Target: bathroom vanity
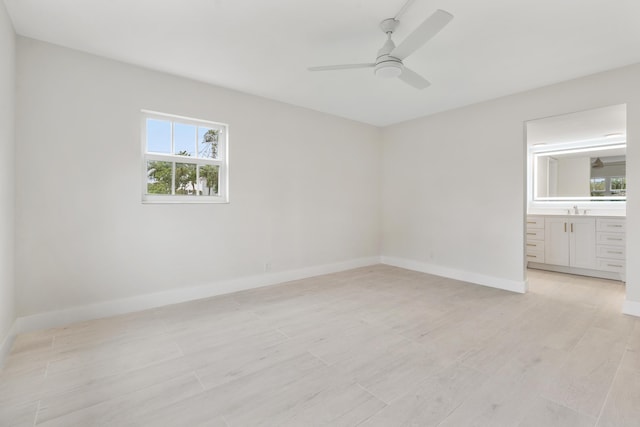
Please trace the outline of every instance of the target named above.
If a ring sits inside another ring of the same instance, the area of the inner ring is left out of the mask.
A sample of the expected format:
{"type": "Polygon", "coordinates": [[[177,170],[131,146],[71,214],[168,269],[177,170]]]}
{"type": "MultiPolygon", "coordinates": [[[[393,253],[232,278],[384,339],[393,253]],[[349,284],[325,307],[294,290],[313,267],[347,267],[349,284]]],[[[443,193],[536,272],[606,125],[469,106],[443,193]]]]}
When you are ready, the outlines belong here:
{"type": "Polygon", "coordinates": [[[626,222],[624,217],[576,215],[528,215],[526,229],[526,258],[528,267],[575,274],[625,281],[626,259],[626,222]]]}

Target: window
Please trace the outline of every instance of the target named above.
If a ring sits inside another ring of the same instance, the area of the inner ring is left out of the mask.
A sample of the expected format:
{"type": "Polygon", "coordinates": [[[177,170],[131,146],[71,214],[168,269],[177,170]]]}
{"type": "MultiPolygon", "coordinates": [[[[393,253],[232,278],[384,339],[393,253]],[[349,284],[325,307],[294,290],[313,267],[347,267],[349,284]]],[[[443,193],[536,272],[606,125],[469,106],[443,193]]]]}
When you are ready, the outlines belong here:
{"type": "Polygon", "coordinates": [[[626,177],[611,177],[610,180],[610,190],[612,194],[619,195],[626,195],[626,177]]]}
{"type": "Polygon", "coordinates": [[[599,196],[604,194],[606,189],[606,182],[605,178],[591,178],[590,181],[591,192],[591,196],[599,196]]]}
{"type": "Polygon", "coordinates": [[[143,202],[152,202],[187,203],[196,202],[223,203],[228,202],[228,127],[224,124],[192,119],[147,111],[143,111],[142,139],[143,149],[143,202]]]}
{"type": "Polygon", "coordinates": [[[616,176],[606,176],[604,177],[591,178],[591,196],[598,196],[609,195],[614,196],[626,196],[626,177],[616,176]]]}

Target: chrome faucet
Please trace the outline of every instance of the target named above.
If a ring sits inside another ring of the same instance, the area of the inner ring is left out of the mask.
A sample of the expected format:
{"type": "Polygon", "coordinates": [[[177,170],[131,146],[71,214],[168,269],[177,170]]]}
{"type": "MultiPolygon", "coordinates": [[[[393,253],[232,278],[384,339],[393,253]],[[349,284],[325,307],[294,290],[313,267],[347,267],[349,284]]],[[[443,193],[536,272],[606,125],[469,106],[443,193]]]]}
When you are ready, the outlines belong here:
{"type": "Polygon", "coordinates": [[[577,206],[578,205],[574,205],[573,208],[574,214],[577,215],[579,214],[579,210],[577,206]]]}

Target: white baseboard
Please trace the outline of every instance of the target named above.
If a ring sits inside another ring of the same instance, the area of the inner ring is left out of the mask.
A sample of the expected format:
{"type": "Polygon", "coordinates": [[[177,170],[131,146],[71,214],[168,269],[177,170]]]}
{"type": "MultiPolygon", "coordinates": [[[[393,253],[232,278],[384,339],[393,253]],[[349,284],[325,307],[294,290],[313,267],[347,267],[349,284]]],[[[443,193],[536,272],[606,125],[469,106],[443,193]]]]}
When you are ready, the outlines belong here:
{"type": "Polygon", "coordinates": [[[17,334],[16,331],[16,322],[14,321],[12,325],[9,329],[4,337],[0,337],[2,340],[0,343],[0,369],[3,367],[4,363],[10,351],[15,338],[17,334]]]}
{"type": "Polygon", "coordinates": [[[518,281],[495,277],[442,266],[415,261],[401,258],[382,256],[381,263],[407,269],[435,275],[500,289],[518,293],[525,293],[527,290],[527,281],[518,281]]]}
{"type": "Polygon", "coordinates": [[[209,285],[177,289],[116,300],[107,301],[88,305],[72,307],[67,309],[42,313],[18,318],[15,323],[15,334],[61,326],[76,322],[118,315],[194,300],[287,282],[351,269],[373,265],[381,263],[379,257],[367,257],[331,264],[322,265],[280,272],[266,273],[261,275],[249,276],[217,282],[209,285]]]}
{"type": "Polygon", "coordinates": [[[622,312],[625,314],[640,317],[640,302],[636,301],[632,301],[625,299],[622,312]]]}
{"type": "Polygon", "coordinates": [[[536,263],[529,261],[527,266],[528,268],[544,270],[576,275],[601,278],[609,280],[626,281],[622,274],[615,272],[609,272],[597,270],[555,265],[540,263],[536,263]]]}

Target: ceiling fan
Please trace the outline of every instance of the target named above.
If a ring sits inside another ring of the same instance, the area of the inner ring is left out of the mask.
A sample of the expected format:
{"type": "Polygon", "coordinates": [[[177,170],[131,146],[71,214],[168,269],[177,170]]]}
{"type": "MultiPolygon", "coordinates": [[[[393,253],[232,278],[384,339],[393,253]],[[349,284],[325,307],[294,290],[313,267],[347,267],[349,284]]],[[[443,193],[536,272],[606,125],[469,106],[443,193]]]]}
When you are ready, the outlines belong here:
{"type": "Polygon", "coordinates": [[[392,40],[392,35],[399,24],[398,18],[409,6],[415,0],[408,0],[395,17],[383,20],[380,24],[382,31],[387,34],[387,40],[378,52],[376,61],[372,63],[365,63],[309,67],[308,71],[322,71],[367,68],[374,68],[375,75],[384,78],[398,78],[416,89],[423,89],[429,86],[430,82],[404,65],[402,61],[421,47],[443,29],[453,18],[452,14],[440,9],[435,12],[424,21],[397,47],[392,40]]]}

